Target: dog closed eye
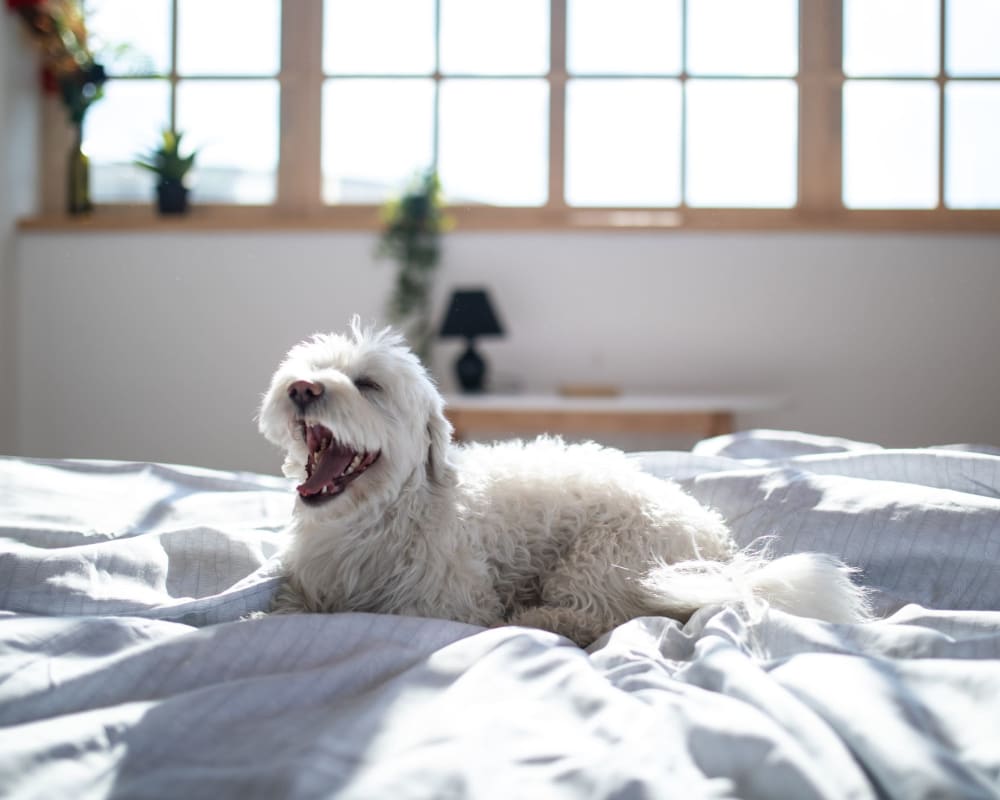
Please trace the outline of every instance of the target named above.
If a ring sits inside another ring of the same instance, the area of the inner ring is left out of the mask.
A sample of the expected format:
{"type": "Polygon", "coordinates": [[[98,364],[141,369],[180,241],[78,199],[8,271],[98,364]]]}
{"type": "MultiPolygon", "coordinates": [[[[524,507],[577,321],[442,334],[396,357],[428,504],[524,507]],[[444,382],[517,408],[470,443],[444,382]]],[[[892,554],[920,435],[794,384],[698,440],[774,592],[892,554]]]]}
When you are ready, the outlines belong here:
{"type": "Polygon", "coordinates": [[[380,391],[382,387],[374,380],[367,376],[360,376],[353,381],[356,388],[361,392],[372,391],[380,391]]]}

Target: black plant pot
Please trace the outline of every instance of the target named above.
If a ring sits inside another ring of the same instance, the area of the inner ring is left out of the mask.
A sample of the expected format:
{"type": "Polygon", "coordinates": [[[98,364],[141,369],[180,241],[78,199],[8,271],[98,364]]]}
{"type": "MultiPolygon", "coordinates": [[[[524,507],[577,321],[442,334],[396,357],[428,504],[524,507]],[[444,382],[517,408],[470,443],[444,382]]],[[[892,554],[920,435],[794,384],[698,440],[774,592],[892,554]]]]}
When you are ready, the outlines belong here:
{"type": "Polygon", "coordinates": [[[188,211],[188,188],[179,180],[162,180],[157,186],[158,210],[160,214],[182,214],[188,211]]]}

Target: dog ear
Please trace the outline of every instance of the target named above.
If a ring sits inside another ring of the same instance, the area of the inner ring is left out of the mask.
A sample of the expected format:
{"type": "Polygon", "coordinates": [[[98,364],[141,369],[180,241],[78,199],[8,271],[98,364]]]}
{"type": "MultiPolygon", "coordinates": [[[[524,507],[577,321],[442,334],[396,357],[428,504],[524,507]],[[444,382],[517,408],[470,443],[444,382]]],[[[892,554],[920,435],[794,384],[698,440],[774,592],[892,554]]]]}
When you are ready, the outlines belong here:
{"type": "Polygon", "coordinates": [[[443,413],[443,405],[437,403],[429,415],[427,427],[429,442],[426,466],[428,480],[433,483],[441,485],[448,481],[452,468],[448,458],[448,454],[453,430],[452,426],[443,413]]]}

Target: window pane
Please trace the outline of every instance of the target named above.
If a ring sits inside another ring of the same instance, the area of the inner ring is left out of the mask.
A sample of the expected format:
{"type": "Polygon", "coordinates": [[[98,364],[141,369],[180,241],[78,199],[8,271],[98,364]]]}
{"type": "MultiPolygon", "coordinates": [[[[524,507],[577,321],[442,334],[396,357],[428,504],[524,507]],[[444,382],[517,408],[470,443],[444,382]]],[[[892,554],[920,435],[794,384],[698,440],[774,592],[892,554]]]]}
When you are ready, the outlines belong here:
{"type": "Polygon", "coordinates": [[[193,201],[259,204],[274,202],[278,148],[278,86],[276,81],[262,80],[227,81],[223,80],[181,81],[177,90],[177,126],[185,135],[185,144],[200,149],[192,175],[193,201]]]}
{"type": "Polygon", "coordinates": [[[280,35],[280,0],[178,0],[178,72],[185,75],[276,75],[279,69],[280,35]]]}
{"type": "Polygon", "coordinates": [[[681,0],[569,0],[567,10],[567,64],[570,72],[576,74],[679,74],[682,68],[681,49],[681,0]]]}
{"type": "Polygon", "coordinates": [[[745,207],[792,207],[797,199],[797,91],[794,81],[778,80],[691,80],[686,91],[687,203],[692,206],[745,207]]]}
{"type": "Polygon", "coordinates": [[[845,73],[852,76],[935,76],[939,69],[939,0],[844,0],[844,44],[843,61],[845,73]]]}
{"type": "Polygon", "coordinates": [[[435,0],[325,0],[324,21],[323,65],[326,74],[431,74],[434,70],[435,0]]]}
{"type": "Polygon", "coordinates": [[[165,74],[170,70],[171,9],[169,0],[147,0],[140,2],[133,0],[98,0],[87,4],[87,29],[102,64],[110,75],[165,74]],[[120,53],[115,50],[124,47],[120,53]]]}
{"type": "Polygon", "coordinates": [[[540,75],[547,72],[549,64],[549,0],[440,0],[441,71],[447,74],[517,75],[540,75]]]}
{"type": "Polygon", "coordinates": [[[105,86],[105,97],[91,107],[85,119],[84,150],[91,159],[91,193],[95,202],[151,202],[156,180],[154,174],[133,165],[135,159],[158,145],[162,130],[169,126],[169,84],[164,80],[110,80],[105,86]]]}
{"type": "Polygon", "coordinates": [[[548,87],[544,80],[468,80],[444,81],[441,86],[440,115],[439,168],[443,189],[451,202],[470,202],[503,205],[544,205],[547,195],[548,87]]]}
{"type": "Polygon", "coordinates": [[[796,74],[798,67],[798,21],[797,0],[688,0],[688,72],[701,75],[761,75],[790,76],[796,74]]]}
{"type": "Polygon", "coordinates": [[[845,84],[843,129],[844,203],[849,208],[932,208],[937,205],[938,183],[938,89],[934,82],[849,81],[845,84]]]}
{"type": "Polygon", "coordinates": [[[677,80],[572,80],[567,87],[566,157],[566,199],[569,204],[581,206],[678,206],[681,198],[680,175],[681,88],[677,80]]]}
{"type": "Polygon", "coordinates": [[[947,20],[946,24],[947,40],[946,54],[947,60],[947,71],[952,75],[1000,75],[1000,3],[995,0],[949,0],[947,4],[947,20]]]}
{"type": "Polygon", "coordinates": [[[948,206],[955,208],[1000,208],[1000,82],[950,82],[946,90],[946,156],[945,199],[948,206]]]}
{"type": "Polygon", "coordinates": [[[335,79],[326,81],[323,92],[322,149],[323,196],[326,203],[381,203],[396,193],[416,171],[428,169],[433,163],[434,85],[431,80],[395,80],[335,79]]]}

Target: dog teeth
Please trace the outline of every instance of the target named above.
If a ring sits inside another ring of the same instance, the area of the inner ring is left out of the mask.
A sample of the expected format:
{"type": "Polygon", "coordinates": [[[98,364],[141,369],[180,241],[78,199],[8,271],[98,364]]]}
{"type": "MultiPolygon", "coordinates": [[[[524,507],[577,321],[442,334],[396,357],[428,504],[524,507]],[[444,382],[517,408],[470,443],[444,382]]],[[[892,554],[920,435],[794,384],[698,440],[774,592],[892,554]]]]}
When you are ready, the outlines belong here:
{"type": "Polygon", "coordinates": [[[362,457],[360,454],[356,454],[354,458],[341,474],[342,476],[346,476],[352,474],[360,465],[362,461],[362,457]]]}

